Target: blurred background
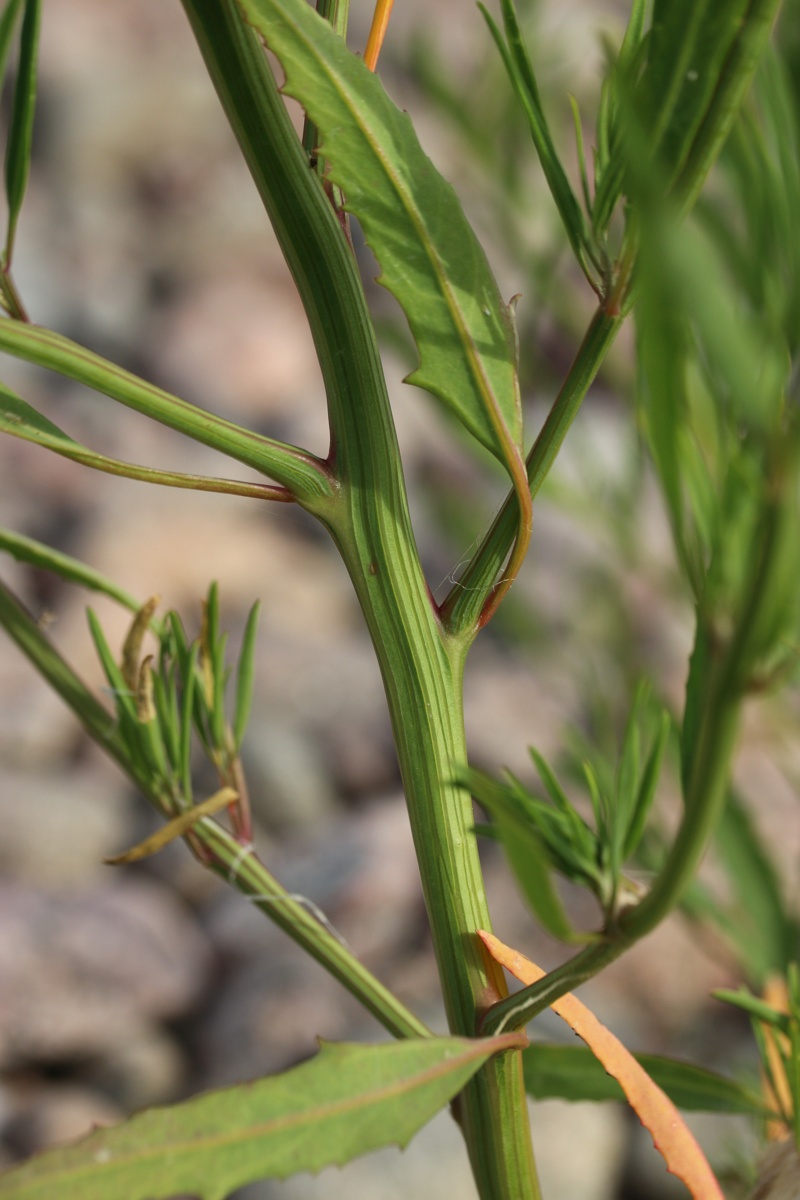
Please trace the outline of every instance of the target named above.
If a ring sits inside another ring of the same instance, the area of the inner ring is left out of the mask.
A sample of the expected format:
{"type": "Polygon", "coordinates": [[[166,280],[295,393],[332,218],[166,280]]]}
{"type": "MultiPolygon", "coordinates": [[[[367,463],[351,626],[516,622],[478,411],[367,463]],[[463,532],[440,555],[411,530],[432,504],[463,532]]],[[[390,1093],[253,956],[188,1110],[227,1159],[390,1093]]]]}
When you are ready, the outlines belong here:
{"type": "MultiPolygon", "coordinates": [[[[101,862],[157,828],[158,819],[93,746],[12,645],[0,636],[0,1165],[140,1108],[287,1067],[314,1052],[314,1038],[364,1040],[383,1036],[344,991],[231,889],[203,872],[180,844],[138,865],[112,869],[101,862]]],[[[19,232],[15,278],[31,316],[199,405],[324,456],[327,448],[324,394],[301,307],[176,0],[48,0],[43,19],[40,90],[31,185],[19,232]]],[[[256,693],[245,758],[261,856],[285,887],[317,903],[364,961],[435,1028],[444,1028],[436,976],[378,670],[343,568],[325,534],[299,510],[241,499],[161,489],[99,475],[11,438],[0,440],[0,523],[84,559],[143,600],[156,593],[195,633],[208,583],[219,581],[223,624],[237,646],[250,605],[262,598],[256,693]]],[[[613,749],[641,674],[679,715],[692,635],[692,609],[675,567],[667,523],[638,441],[632,401],[633,347],[626,330],[586,402],[536,510],[531,554],[506,604],[470,656],[466,717],[474,765],[534,779],[528,745],[554,761],[574,731],[613,749]]],[[[467,0],[398,0],[380,68],[391,94],[410,112],[431,157],[463,197],[507,297],[518,293],[527,428],[533,438],[581,338],[595,299],[572,268],[525,131],[481,15],[467,0]]],[[[678,915],[581,994],[632,1049],[681,1055],[731,1073],[754,1068],[746,1021],[707,998],[711,988],[738,984],[741,966],[719,937],[678,915]]],[[[503,480],[403,377],[414,363],[407,331],[364,249],[361,260],[380,329],[419,543],[432,589],[441,599],[505,493],[503,480]]],[[[685,1194],[621,1105],[535,1104],[536,1150],[547,1200],[665,1200],[685,1194]]],[[[112,456],[177,470],[232,474],[219,456],[80,387],[5,359],[3,379],[73,436],[112,456]]],[[[340,1170],[247,1188],[248,1200],[475,1195],[456,1127],[444,1114],[403,1153],[386,1151],[340,1170]]],[[[606,36],[617,45],[627,16],[624,3],[520,3],[552,120],[565,146],[573,144],[568,92],[592,121],[606,36]]],[[[796,790],[800,764],[796,693],[761,704],[746,728],[736,779],[790,893],[800,859],[796,790]]],[[[0,568],[87,682],[102,684],[85,617],[87,594],[5,558],[0,568]]],[[[524,911],[499,854],[487,847],[486,864],[496,933],[547,968],[565,956],[524,911]]],[[[695,1118],[691,1123],[734,1196],[755,1144],[752,1130],[732,1119],[695,1118]]],[[[110,602],[91,597],[113,648],[121,645],[129,617],[110,602]]],[[[372,6],[353,0],[350,45],[364,46],[372,6]]],[[[678,811],[678,787],[667,776],[658,809],[667,827],[678,811]]],[[[570,1038],[548,1014],[536,1023],[543,1036],[570,1038]]],[[[578,896],[576,920],[597,919],[578,896]]]]}

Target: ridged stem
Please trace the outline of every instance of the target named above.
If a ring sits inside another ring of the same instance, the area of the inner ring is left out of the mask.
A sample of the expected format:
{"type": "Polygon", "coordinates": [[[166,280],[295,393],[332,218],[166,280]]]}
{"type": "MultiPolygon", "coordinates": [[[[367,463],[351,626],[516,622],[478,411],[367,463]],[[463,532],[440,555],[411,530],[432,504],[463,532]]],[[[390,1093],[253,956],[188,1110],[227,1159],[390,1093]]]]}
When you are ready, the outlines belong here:
{"type": "MultiPolygon", "coordinates": [[[[295,135],[258,42],[230,0],[183,0],[209,70],[260,192],[304,304],[326,385],[332,440],[329,466],[339,484],[336,496],[306,504],[325,523],[344,557],[371,633],[383,675],[450,1026],[453,1033],[474,1035],[480,1014],[488,1003],[505,993],[501,971],[485,961],[473,935],[489,918],[468,797],[450,781],[465,758],[461,687],[464,647],[444,637],[420,567],[410,523],[400,457],[376,343],[355,261],[334,212],[295,135]]],[[[486,1200],[536,1200],[538,1194],[518,1052],[493,1057],[460,1096],[459,1114],[481,1196],[486,1200]]]]}

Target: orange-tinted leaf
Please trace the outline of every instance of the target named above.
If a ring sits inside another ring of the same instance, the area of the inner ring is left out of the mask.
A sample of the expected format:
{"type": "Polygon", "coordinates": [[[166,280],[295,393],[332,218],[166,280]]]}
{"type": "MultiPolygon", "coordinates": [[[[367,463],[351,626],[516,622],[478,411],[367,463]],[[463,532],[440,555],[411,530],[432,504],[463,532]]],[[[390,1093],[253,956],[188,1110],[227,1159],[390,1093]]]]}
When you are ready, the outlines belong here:
{"type": "MultiPolygon", "coordinates": [[[[724,1200],[723,1194],[706,1159],[675,1106],[616,1037],[574,995],[566,994],[550,1006],[589,1047],[609,1074],[617,1080],[641,1122],[650,1132],[657,1150],[663,1155],[668,1170],[682,1180],[696,1200],[724,1200]]],[[[479,935],[492,957],[525,985],[530,985],[544,977],[545,972],[518,952],[506,946],[491,934],[479,930],[479,935]]]]}

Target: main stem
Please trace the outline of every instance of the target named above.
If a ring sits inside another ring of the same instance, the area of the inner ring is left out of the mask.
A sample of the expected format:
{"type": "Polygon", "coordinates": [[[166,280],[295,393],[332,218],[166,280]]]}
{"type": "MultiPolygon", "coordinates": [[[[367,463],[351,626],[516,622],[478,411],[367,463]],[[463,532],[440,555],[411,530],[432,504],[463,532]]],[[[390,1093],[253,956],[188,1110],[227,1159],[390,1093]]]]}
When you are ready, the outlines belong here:
{"type": "MultiPolygon", "coordinates": [[[[406,520],[386,521],[381,480],[374,480],[376,503],[360,504],[361,487],[346,489],[352,499],[350,527],[343,538],[340,527],[333,531],[365,614],[383,675],[450,1030],[472,1037],[486,1007],[505,995],[504,979],[495,964],[486,961],[474,932],[490,919],[472,825],[474,821],[470,797],[453,783],[456,767],[466,762],[462,683],[466,645],[445,638],[419,572],[406,520]]],[[[535,1200],[539,1197],[519,1054],[494,1057],[462,1093],[458,1112],[480,1195],[487,1200],[535,1200]]],[[[358,455],[359,474],[374,459],[358,455]]]]}
{"type": "MultiPolygon", "coordinates": [[[[444,634],[425,584],[411,528],[399,452],[372,325],[352,252],[292,127],[260,45],[231,0],[182,0],[209,70],[267,210],[304,304],[326,386],[332,436],[330,465],[338,483],[337,496],[307,505],[328,527],[343,556],[368,623],[384,679],[450,1028],[454,1033],[473,1036],[485,1006],[505,994],[500,969],[485,962],[474,933],[490,923],[468,796],[452,783],[456,768],[465,762],[461,674],[469,638],[457,642],[444,634]]],[[[539,1200],[519,1053],[511,1052],[492,1057],[461,1094],[458,1113],[482,1200],[539,1200]]]]}

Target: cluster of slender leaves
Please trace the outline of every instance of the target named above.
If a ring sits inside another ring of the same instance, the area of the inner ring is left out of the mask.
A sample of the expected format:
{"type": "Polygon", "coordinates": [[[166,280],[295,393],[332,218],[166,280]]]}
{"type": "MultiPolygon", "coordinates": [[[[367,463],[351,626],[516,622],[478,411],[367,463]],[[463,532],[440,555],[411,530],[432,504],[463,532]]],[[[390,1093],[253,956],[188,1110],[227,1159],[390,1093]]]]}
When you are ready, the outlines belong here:
{"type": "MultiPolygon", "coordinates": [[[[239,755],[246,728],[252,699],[254,649],[259,606],[256,602],[248,617],[236,673],[236,693],[233,717],[226,712],[226,690],[231,671],[226,662],[227,634],[220,633],[218,588],[212,584],[205,602],[200,637],[189,643],[179,615],[172,610],[161,623],[153,620],[158,601],[154,597],[138,610],[127,634],[119,663],[114,659],[96,615],[89,609],[90,630],[114,701],[118,733],[132,762],[147,776],[150,794],[160,797],[165,815],[197,817],[192,781],[192,750],[196,736],[220,780],[220,791],[201,807],[205,813],[228,805],[237,834],[249,842],[250,821],[239,755]],[[142,653],[144,638],[150,630],[159,641],[158,656],[142,653]]],[[[163,830],[156,845],[147,848],[149,853],[164,841],[163,830]]]]}
{"type": "Polygon", "coordinates": [[[487,11],[480,5],[526,117],[534,145],[572,250],[594,291],[614,309],[626,307],[638,239],[636,205],[630,202],[638,171],[655,169],[662,185],[684,213],[692,206],[728,134],[740,100],[769,34],[776,5],[768,2],[749,7],[741,0],[721,0],[713,5],[697,5],[688,0],[656,0],[648,24],[646,0],[634,0],[623,41],[603,80],[597,114],[592,168],[587,167],[581,118],[574,100],[573,109],[580,174],[580,193],[575,192],[556,147],[513,0],[501,0],[503,31],[487,11]],[[631,155],[641,158],[631,188],[631,155]],[[614,219],[624,199],[621,227],[614,219]],[[739,70],[725,69],[735,62],[739,70]]]}
{"type": "Polygon", "coordinates": [[[548,876],[552,869],[593,893],[601,906],[606,930],[613,928],[619,913],[637,895],[637,887],[624,875],[624,868],[636,855],[652,806],[671,727],[671,719],[665,710],[656,710],[644,685],[639,688],[627,723],[618,761],[615,768],[598,756],[593,764],[588,758],[581,763],[584,786],[594,816],[591,826],[571,801],[550,766],[535,749],[530,752],[548,799],[535,795],[508,771],[505,783],[472,769],[464,782],[491,817],[490,824],[477,826],[477,832],[500,839],[522,890],[538,918],[556,936],[574,940],[575,935],[548,876]]]}

